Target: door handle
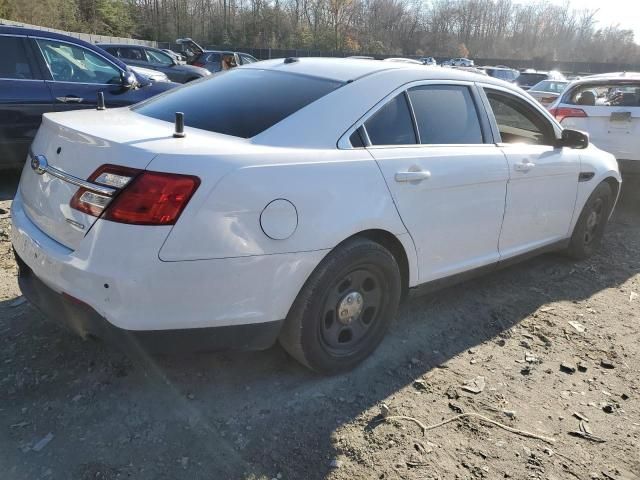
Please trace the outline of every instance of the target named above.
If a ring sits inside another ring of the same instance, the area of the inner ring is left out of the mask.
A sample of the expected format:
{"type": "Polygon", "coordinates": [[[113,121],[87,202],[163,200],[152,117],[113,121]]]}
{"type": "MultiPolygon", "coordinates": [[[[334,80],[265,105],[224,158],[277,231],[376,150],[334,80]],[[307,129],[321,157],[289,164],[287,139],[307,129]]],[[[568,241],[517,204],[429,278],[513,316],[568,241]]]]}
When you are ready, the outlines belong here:
{"type": "Polygon", "coordinates": [[[428,171],[418,170],[420,171],[400,171],[395,174],[395,178],[396,182],[420,182],[428,179],[431,177],[431,173],[428,171]]]}
{"type": "Polygon", "coordinates": [[[83,98],[75,96],[63,96],[59,97],[56,97],[56,100],[63,103],[81,103],[83,100],[83,98]]]}
{"type": "Polygon", "coordinates": [[[527,172],[536,166],[536,164],[527,159],[525,159],[520,163],[516,163],[514,166],[515,171],[522,172],[527,172]]]}

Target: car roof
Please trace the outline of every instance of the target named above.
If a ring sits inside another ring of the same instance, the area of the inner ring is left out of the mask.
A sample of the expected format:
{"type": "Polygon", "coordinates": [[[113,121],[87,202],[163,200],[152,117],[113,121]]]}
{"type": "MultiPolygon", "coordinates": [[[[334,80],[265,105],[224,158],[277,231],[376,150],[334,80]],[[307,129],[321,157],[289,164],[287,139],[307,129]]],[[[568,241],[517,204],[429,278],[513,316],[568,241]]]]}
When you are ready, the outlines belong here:
{"type": "Polygon", "coordinates": [[[640,72],[612,72],[610,73],[598,74],[587,76],[582,77],[574,82],[577,83],[593,83],[594,80],[599,81],[622,81],[626,80],[635,81],[640,81],[640,72]]]}
{"type": "Polygon", "coordinates": [[[390,71],[402,70],[406,71],[407,81],[422,80],[454,80],[489,83],[503,86],[512,85],[504,81],[476,73],[456,69],[452,69],[401,62],[386,62],[375,60],[340,58],[305,57],[287,60],[283,59],[266,60],[261,62],[244,66],[241,68],[252,68],[265,70],[284,71],[309,76],[343,82],[355,81],[359,78],[373,74],[390,71]]]}
{"type": "Polygon", "coordinates": [[[73,43],[82,46],[100,54],[100,55],[105,56],[113,63],[123,70],[127,71],[127,66],[119,60],[95,45],[80,39],[56,32],[17,26],[8,26],[0,24],[0,34],[5,35],[30,36],[54,40],[59,40],[73,43]]]}

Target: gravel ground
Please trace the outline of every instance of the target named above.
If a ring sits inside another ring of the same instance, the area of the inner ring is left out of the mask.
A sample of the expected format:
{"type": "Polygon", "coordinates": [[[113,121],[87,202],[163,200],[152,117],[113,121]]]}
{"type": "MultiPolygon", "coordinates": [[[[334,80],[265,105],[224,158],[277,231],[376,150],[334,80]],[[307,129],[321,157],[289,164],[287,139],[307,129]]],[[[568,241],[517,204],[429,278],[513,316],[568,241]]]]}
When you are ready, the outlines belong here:
{"type": "Polygon", "coordinates": [[[600,253],[590,260],[576,263],[558,255],[547,255],[470,282],[404,303],[394,328],[377,352],[354,372],[331,378],[316,376],[294,363],[278,346],[264,352],[213,354],[179,357],[150,357],[141,352],[125,354],[108,345],[82,340],[49,323],[20,297],[10,248],[8,210],[15,182],[7,179],[0,187],[0,478],[5,479],[336,479],[464,479],[469,478],[632,479],[640,476],[640,179],[629,178],[600,253]],[[381,413],[410,417],[430,426],[464,413],[476,413],[505,427],[468,415],[424,432],[413,419],[382,418],[381,413]],[[550,440],[522,437],[521,431],[550,440]]]}

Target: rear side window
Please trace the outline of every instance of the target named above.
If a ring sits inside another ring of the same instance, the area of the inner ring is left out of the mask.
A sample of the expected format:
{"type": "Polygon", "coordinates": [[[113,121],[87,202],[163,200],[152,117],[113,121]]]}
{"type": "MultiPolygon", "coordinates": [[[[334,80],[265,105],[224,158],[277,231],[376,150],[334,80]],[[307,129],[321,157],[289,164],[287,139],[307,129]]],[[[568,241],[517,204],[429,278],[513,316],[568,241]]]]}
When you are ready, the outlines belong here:
{"type": "Polygon", "coordinates": [[[516,81],[517,85],[534,85],[538,83],[543,80],[545,80],[550,77],[546,74],[528,73],[521,73],[518,77],[516,81]]]}
{"type": "Polygon", "coordinates": [[[17,37],[0,36],[0,52],[3,52],[0,56],[0,79],[33,79],[34,77],[31,67],[29,63],[22,39],[17,37]]]}
{"type": "Polygon", "coordinates": [[[630,82],[625,82],[597,83],[587,84],[583,84],[573,88],[565,102],[569,104],[591,106],[614,107],[636,107],[640,106],[640,82],[630,82]]]}
{"type": "Polygon", "coordinates": [[[211,77],[205,81],[192,84],[173,90],[132,107],[137,113],[173,123],[176,112],[183,112],[187,126],[238,137],[250,138],[266,130],[295,112],[340,87],[342,83],[337,81],[282,72],[254,69],[234,69],[211,77]]]}
{"type": "Polygon", "coordinates": [[[421,144],[483,144],[483,138],[477,111],[468,87],[453,85],[430,85],[411,88],[408,93],[414,112],[421,144]]]}
{"type": "Polygon", "coordinates": [[[412,119],[406,98],[404,93],[395,97],[374,114],[370,119],[365,122],[365,127],[372,145],[404,145],[417,143],[412,119]]]}

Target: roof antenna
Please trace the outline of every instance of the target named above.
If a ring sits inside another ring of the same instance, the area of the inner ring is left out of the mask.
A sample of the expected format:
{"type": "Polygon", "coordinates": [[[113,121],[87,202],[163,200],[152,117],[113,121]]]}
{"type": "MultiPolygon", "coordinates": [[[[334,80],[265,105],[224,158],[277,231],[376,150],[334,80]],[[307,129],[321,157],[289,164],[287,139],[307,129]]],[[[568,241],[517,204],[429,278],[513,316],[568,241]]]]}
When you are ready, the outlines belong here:
{"type": "Polygon", "coordinates": [[[175,130],[173,134],[173,137],[178,138],[184,138],[186,135],[184,131],[184,113],[182,112],[176,112],[175,115],[175,130]]]}
{"type": "Polygon", "coordinates": [[[105,94],[101,91],[97,93],[97,105],[96,109],[100,111],[106,110],[104,95],[105,94]]]}

